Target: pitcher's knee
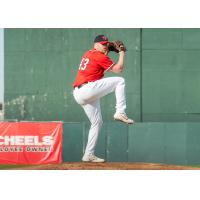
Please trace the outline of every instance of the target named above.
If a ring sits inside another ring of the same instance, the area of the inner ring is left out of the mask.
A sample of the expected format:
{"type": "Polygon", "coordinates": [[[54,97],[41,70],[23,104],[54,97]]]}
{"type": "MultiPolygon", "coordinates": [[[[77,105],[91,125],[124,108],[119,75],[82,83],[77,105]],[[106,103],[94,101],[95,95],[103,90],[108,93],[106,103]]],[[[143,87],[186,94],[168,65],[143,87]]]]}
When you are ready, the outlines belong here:
{"type": "Polygon", "coordinates": [[[118,77],[118,83],[123,84],[125,84],[125,79],[122,77],[118,77]]]}

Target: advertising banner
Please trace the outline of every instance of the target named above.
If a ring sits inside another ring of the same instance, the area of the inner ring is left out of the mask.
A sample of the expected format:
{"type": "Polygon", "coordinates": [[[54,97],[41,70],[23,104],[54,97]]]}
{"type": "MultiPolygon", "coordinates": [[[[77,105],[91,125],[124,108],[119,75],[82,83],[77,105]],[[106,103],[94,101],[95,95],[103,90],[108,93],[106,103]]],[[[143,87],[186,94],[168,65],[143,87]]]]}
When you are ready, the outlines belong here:
{"type": "Polygon", "coordinates": [[[62,122],[0,122],[0,164],[37,164],[58,163],[62,162],[62,122]]]}

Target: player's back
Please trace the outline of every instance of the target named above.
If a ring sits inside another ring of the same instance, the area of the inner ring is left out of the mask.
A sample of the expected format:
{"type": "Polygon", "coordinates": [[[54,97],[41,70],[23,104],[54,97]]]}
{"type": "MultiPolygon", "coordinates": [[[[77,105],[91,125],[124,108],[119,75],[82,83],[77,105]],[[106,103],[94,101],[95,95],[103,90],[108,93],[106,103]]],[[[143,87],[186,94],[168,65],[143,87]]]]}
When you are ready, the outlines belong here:
{"type": "Polygon", "coordinates": [[[102,66],[102,61],[106,55],[100,52],[93,48],[85,53],[82,58],[81,61],[75,81],[73,85],[73,87],[76,87],[86,82],[92,82],[101,79],[104,75],[104,69],[102,66]]]}

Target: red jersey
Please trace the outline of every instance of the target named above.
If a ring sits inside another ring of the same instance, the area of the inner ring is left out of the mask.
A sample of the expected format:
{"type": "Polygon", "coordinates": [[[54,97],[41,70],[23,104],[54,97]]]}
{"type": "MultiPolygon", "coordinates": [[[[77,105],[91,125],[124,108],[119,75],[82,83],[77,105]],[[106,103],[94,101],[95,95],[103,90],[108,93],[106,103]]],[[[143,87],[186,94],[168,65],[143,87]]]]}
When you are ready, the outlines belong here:
{"type": "Polygon", "coordinates": [[[86,82],[93,82],[100,79],[104,76],[104,72],[110,69],[114,64],[114,63],[108,56],[101,52],[96,50],[97,49],[92,48],[92,49],[88,51],[83,55],[79,68],[76,78],[73,84],[73,87],[76,87],[86,82]]]}

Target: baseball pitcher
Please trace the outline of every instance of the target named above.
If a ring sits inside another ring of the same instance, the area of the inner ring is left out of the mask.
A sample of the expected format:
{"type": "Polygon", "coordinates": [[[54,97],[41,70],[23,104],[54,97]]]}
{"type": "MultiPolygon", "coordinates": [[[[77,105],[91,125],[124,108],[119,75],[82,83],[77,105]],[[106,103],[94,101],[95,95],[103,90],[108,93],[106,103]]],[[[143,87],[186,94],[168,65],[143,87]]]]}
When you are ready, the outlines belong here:
{"type": "Polygon", "coordinates": [[[125,82],[124,78],[120,77],[115,77],[103,78],[105,72],[110,71],[115,73],[119,73],[123,71],[124,67],[124,61],[126,49],[122,41],[117,40],[112,42],[109,42],[107,37],[103,35],[98,35],[94,40],[94,47],[83,55],[78,71],[76,78],[73,84],[74,89],[73,94],[75,99],[77,103],[81,105],[90,121],[91,125],[89,132],[87,145],[82,160],[84,162],[105,162],[105,160],[95,156],[95,149],[99,133],[103,122],[101,113],[100,100],[103,96],[115,91],[116,101],[116,111],[114,115],[114,119],[128,124],[132,124],[135,122],[133,120],[128,118],[125,112],[126,107],[125,88],[125,82]],[[118,62],[114,63],[108,56],[109,51],[114,51],[119,54],[118,62]]]}

